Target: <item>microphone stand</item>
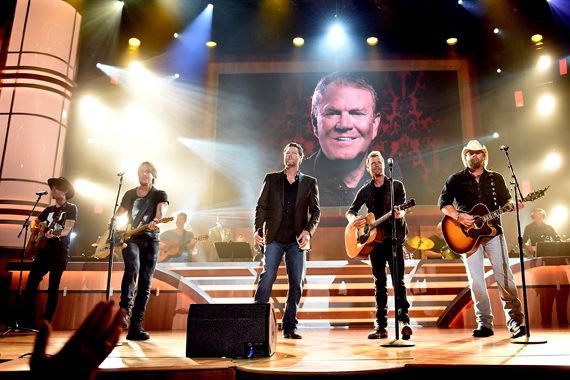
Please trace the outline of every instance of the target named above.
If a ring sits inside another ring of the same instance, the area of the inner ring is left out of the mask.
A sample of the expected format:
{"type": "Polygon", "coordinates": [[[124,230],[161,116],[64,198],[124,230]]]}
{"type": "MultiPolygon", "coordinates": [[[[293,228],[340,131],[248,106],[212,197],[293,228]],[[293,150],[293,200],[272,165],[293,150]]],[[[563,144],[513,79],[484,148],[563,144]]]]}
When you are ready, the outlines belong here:
{"type": "Polygon", "coordinates": [[[392,271],[391,276],[394,292],[394,304],[395,310],[394,314],[395,324],[395,340],[394,340],[381,344],[382,347],[408,347],[415,346],[414,342],[399,339],[399,322],[398,317],[399,307],[399,278],[398,271],[397,248],[396,223],[395,212],[394,187],[393,184],[393,159],[388,159],[389,174],[390,194],[391,220],[392,226],[391,246],[392,250],[392,271]]]}
{"type": "Polygon", "coordinates": [[[27,242],[27,237],[29,229],[30,219],[41,198],[45,194],[41,192],[37,194],[38,197],[28,216],[23,223],[21,229],[18,234],[17,238],[21,238],[20,237],[24,231],[24,237],[20,261],[20,268],[18,286],[18,304],[16,307],[16,313],[17,317],[15,321],[13,326],[10,327],[0,335],[1,338],[5,337],[8,333],[13,332],[29,332],[36,333],[39,331],[33,328],[23,327],[18,323],[18,317],[20,313],[20,304],[22,292],[22,280],[23,274],[24,258],[26,250],[27,242]]]}
{"type": "Polygon", "coordinates": [[[510,343],[523,344],[536,344],[545,343],[548,341],[544,340],[530,339],[530,323],[528,309],[526,287],[525,272],[523,248],[523,241],[522,239],[519,206],[519,201],[522,202],[523,197],[519,185],[518,180],[511,162],[507,146],[502,146],[501,148],[504,152],[508,163],[508,167],[511,172],[514,193],[517,225],[518,241],[521,276],[523,296],[524,316],[525,316],[526,334],[523,339],[512,339],[510,343]]]}
{"type": "Polygon", "coordinates": [[[117,173],[120,177],[118,190],[112,216],[112,219],[109,228],[108,238],[109,244],[109,251],[108,270],[107,277],[106,298],[107,303],[112,296],[111,285],[111,277],[113,265],[114,247],[115,240],[114,236],[115,220],[115,215],[117,210],[119,199],[120,194],[123,181],[124,172],[117,173]]]}

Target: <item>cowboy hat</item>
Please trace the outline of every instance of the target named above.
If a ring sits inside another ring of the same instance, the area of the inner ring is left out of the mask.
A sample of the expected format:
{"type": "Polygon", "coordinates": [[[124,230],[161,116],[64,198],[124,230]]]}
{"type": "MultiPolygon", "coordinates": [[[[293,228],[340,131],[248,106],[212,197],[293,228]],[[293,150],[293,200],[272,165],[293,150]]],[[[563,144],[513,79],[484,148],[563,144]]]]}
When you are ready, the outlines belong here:
{"type": "Polygon", "coordinates": [[[467,162],[465,157],[467,152],[470,151],[481,151],[485,153],[484,166],[486,167],[488,163],[488,149],[477,140],[470,140],[467,144],[462,150],[461,155],[462,160],[465,166],[467,166],[467,162]]]}
{"type": "Polygon", "coordinates": [[[71,199],[74,195],[74,189],[72,185],[67,179],[63,177],[58,177],[60,178],[52,178],[48,179],[48,185],[51,189],[56,188],[66,193],[66,199],[71,199]]]}

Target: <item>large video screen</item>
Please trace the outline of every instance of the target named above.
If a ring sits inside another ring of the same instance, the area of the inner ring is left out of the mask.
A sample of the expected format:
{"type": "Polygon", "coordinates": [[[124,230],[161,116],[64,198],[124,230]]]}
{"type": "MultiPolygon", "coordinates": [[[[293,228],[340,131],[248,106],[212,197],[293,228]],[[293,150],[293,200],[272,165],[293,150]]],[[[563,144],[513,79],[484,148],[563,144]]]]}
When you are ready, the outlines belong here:
{"type": "MultiPolygon", "coordinates": [[[[302,68],[281,70],[277,68],[251,65],[237,67],[229,65],[218,68],[215,77],[216,97],[214,127],[216,141],[221,144],[244,147],[237,153],[235,170],[240,172],[239,180],[220,172],[216,179],[216,204],[241,204],[248,208],[254,204],[265,172],[283,169],[282,150],[285,144],[292,141],[300,143],[305,151],[305,158],[300,170],[317,178],[321,195],[321,207],[344,207],[350,205],[357,189],[371,178],[367,171],[357,172],[357,163],[365,154],[345,161],[336,157],[329,159],[321,148],[326,134],[316,132],[315,122],[311,117],[311,102],[316,85],[322,77],[337,70],[316,71],[309,65],[302,68]]],[[[391,169],[386,166],[386,174],[404,182],[408,198],[415,198],[417,204],[435,204],[446,177],[461,168],[460,153],[466,131],[472,127],[469,117],[473,111],[464,109],[471,101],[464,96],[470,93],[469,83],[462,66],[445,65],[441,67],[415,64],[408,61],[400,68],[394,64],[388,69],[382,66],[375,70],[362,67],[349,73],[365,79],[377,92],[376,111],[381,115],[375,138],[371,139],[367,151],[379,150],[385,159],[392,158],[394,163],[391,169]]],[[[347,137],[343,144],[351,144],[347,137]]]]}

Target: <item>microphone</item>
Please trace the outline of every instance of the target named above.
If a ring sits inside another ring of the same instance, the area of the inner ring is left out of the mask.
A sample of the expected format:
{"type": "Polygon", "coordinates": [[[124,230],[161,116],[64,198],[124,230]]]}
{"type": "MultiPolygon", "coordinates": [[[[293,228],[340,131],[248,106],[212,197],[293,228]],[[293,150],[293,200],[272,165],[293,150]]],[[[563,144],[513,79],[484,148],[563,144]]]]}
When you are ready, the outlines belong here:
{"type": "Polygon", "coordinates": [[[393,159],[394,158],[388,158],[387,160],[388,166],[392,167],[394,162],[393,159]]]}
{"type": "Polygon", "coordinates": [[[125,174],[126,170],[123,170],[119,172],[118,171],[117,176],[123,176],[125,174]]]}
{"type": "Polygon", "coordinates": [[[48,193],[48,191],[37,191],[35,194],[39,196],[47,195],[48,193]]]}
{"type": "Polygon", "coordinates": [[[500,149],[501,151],[505,151],[505,152],[509,150],[509,146],[505,145],[501,145],[500,149]]]}

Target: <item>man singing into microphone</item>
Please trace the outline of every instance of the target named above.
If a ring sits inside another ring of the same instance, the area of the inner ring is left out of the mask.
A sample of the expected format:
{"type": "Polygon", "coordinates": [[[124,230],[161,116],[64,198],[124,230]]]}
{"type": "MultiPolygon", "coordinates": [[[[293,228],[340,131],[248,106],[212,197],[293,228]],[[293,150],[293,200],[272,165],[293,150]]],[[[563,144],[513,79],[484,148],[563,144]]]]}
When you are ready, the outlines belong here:
{"type": "MultiPolygon", "coordinates": [[[[527,333],[524,324],[524,315],[521,310],[521,305],[511,269],[509,265],[507,245],[499,223],[496,236],[485,237],[479,247],[471,254],[462,254],[462,258],[466,267],[471,295],[474,305],[475,315],[478,326],[472,333],[473,337],[482,338],[494,335],[493,326],[493,315],[486,285],[484,258],[488,258],[492,267],[494,277],[502,301],[508,328],[511,333],[511,338],[521,337],[527,333]]],[[[486,147],[476,140],[470,140],[462,150],[461,156],[465,169],[449,176],[439,197],[439,206],[443,214],[454,219],[466,228],[472,227],[476,217],[468,213],[478,204],[484,204],[490,212],[506,205],[514,210],[514,203],[503,178],[501,174],[486,169],[488,162],[488,152],[486,147]]],[[[501,150],[505,150],[509,148],[502,145],[501,150]]],[[[525,205],[519,204],[520,209],[525,205]]]]}
{"type": "MultiPolygon", "coordinates": [[[[71,239],[70,235],[77,219],[77,206],[67,201],[74,196],[74,189],[71,183],[63,177],[58,178],[50,178],[48,182],[55,204],[44,209],[33,223],[32,230],[39,234],[34,247],[30,245],[35,244],[31,239],[27,249],[32,255],[36,255],[31,267],[26,286],[22,320],[24,325],[33,328],[35,323],[34,310],[39,285],[45,275],[49,273],[48,296],[43,319],[51,322],[55,313],[58,299],[60,281],[69,259],[69,250],[71,239]]],[[[47,191],[38,191],[36,195],[45,195],[47,191]]]]}
{"type": "MultiPolygon", "coordinates": [[[[403,182],[396,180],[391,181],[385,177],[385,170],[384,159],[379,151],[373,151],[368,154],[366,161],[366,167],[372,178],[369,182],[360,188],[352,204],[345,215],[349,223],[360,229],[366,225],[366,217],[358,214],[362,206],[366,205],[369,212],[373,212],[376,220],[391,210],[391,183],[393,183],[394,199],[394,205],[400,205],[406,202],[406,194],[403,182]]],[[[370,260],[375,287],[376,317],[374,330],[367,335],[369,339],[387,338],[388,334],[387,328],[388,300],[386,261],[390,268],[390,273],[394,273],[392,249],[392,244],[389,238],[392,234],[392,223],[388,221],[377,227],[378,233],[382,232],[386,238],[374,247],[370,255],[370,260]]],[[[394,289],[398,289],[397,297],[398,313],[398,320],[401,325],[402,339],[409,340],[412,334],[408,312],[410,305],[407,300],[404,279],[405,266],[403,252],[403,246],[408,230],[403,211],[395,211],[396,224],[397,280],[392,274],[392,281],[394,289]]],[[[393,160],[389,158],[389,164],[393,166],[393,160]]]]}

